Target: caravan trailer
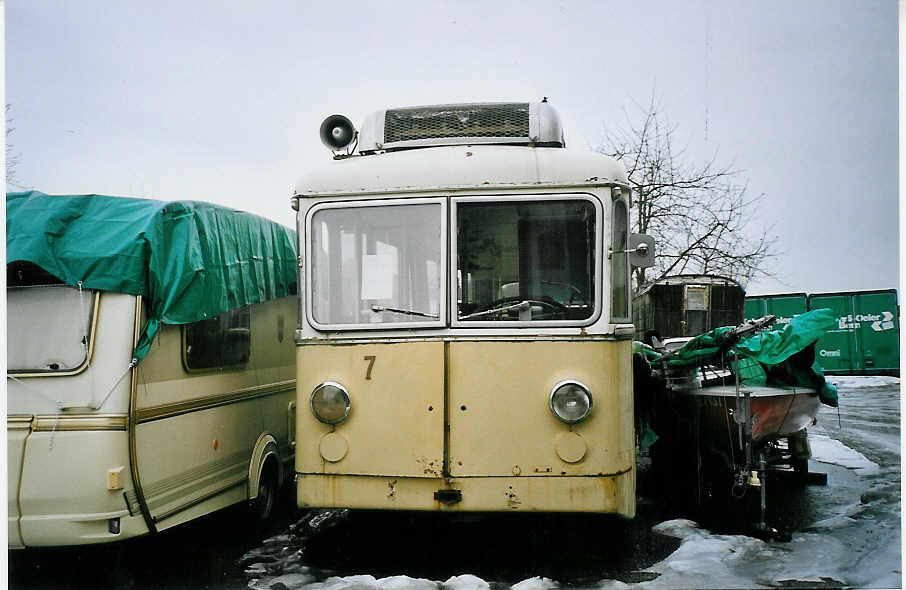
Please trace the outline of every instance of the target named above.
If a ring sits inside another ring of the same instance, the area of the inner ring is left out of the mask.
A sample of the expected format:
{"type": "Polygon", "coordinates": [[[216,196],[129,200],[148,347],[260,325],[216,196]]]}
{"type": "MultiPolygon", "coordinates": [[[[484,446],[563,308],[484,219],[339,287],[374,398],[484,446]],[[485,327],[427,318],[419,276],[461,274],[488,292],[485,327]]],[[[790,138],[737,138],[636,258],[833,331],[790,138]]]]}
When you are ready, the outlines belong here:
{"type": "Polygon", "coordinates": [[[653,257],[652,245],[628,233],[630,197],[626,173],[616,161],[600,154],[566,149],[558,114],[545,102],[449,105],[382,110],[367,119],[359,134],[345,116],[330,116],[321,126],[322,141],[335,152],[334,162],[301,178],[292,199],[301,254],[299,328],[296,334],[298,383],[296,473],[298,506],[455,512],[495,511],[592,512],[634,517],[636,488],[631,347],[630,265],[653,257]]]}
{"type": "Polygon", "coordinates": [[[233,504],[248,501],[263,519],[273,510],[275,495],[291,466],[295,381],[292,331],[295,320],[295,255],[293,231],[262,218],[202,202],[169,202],[90,195],[51,196],[36,192],[7,195],[8,416],[7,421],[8,530],[9,548],[107,543],[160,531],[233,504]]]}

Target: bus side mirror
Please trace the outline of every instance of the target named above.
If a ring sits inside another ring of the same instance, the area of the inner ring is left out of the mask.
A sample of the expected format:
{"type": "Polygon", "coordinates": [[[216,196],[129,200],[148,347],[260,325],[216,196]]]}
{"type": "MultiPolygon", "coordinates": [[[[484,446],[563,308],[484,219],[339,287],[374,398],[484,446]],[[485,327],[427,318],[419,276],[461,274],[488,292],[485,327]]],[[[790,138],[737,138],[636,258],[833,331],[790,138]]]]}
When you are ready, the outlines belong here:
{"type": "Polygon", "coordinates": [[[634,233],[629,235],[628,245],[629,261],[632,267],[639,268],[647,268],[654,265],[655,253],[655,244],[654,240],[651,236],[644,234],[636,234],[634,233]]]}

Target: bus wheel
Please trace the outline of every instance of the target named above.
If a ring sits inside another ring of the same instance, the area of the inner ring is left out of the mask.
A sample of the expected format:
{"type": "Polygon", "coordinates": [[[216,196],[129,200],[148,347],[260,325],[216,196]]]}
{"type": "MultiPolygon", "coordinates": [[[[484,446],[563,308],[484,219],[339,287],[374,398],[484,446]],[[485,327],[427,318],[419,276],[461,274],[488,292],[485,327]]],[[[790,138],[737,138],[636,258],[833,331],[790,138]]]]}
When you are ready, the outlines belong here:
{"type": "Polygon", "coordinates": [[[269,521],[274,514],[278,492],[278,483],[277,472],[272,461],[268,461],[263,469],[259,479],[257,496],[250,500],[251,511],[254,519],[262,524],[269,521]]]}

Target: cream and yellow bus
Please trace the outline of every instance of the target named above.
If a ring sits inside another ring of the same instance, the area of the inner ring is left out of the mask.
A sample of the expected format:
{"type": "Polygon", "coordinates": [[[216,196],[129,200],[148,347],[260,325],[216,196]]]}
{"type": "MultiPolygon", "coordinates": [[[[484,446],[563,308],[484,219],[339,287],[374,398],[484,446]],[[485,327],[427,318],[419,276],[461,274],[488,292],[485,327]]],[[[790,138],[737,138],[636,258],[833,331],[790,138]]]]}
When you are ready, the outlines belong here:
{"type": "Polygon", "coordinates": [[[7,422],[8,542],[10,548],[75,545],[112,542],[166,529],[227,506],[249,500],[261,518],[272,512],[278,486],[292,474],[295,382],[293,331],[296,321],[296,258],[293,231],[261,218],[201,202],[169,202],[90,195],[52,196],[31,192],[7,195],[7,422]]]}
{"type": "Polygon", "coordinates": [[[301,177],[292,199],[299,241],[300,326],[296,333],[298,400],[296,462],[297,503],[301,507],[341,507],[396,510],[592,512],[634,516],[636,481],[631,350],[630,266],[654,257],[650,244],[628,233],[630,194],[626,174],[617,162],[600,154],[566,149],[558,116],[549,103],[545,102],[448,105],[383,110],[369,116],[358,132],[344,116],[330,116],[321,127],[322,140],[336,153],[330,165],[301,177]]]}

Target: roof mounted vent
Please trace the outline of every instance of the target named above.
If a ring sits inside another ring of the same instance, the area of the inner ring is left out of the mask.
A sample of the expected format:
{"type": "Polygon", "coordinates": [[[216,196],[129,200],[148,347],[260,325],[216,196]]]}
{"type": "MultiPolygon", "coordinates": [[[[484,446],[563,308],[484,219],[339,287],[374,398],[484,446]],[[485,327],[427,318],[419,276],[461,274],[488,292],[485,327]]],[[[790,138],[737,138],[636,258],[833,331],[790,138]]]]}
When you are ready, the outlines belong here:
{"type": "Polygon", "coordinates": [[[382,110],[372,114],[365,121],[360,135],[359,152],[365,154],[377,151],[451,145],[478,144],[510,144],[555,147],[564,147],[562,127],[556,111],[546,102],[528,102],[524,103],[479,103],[412,107],[382,110]]]}

